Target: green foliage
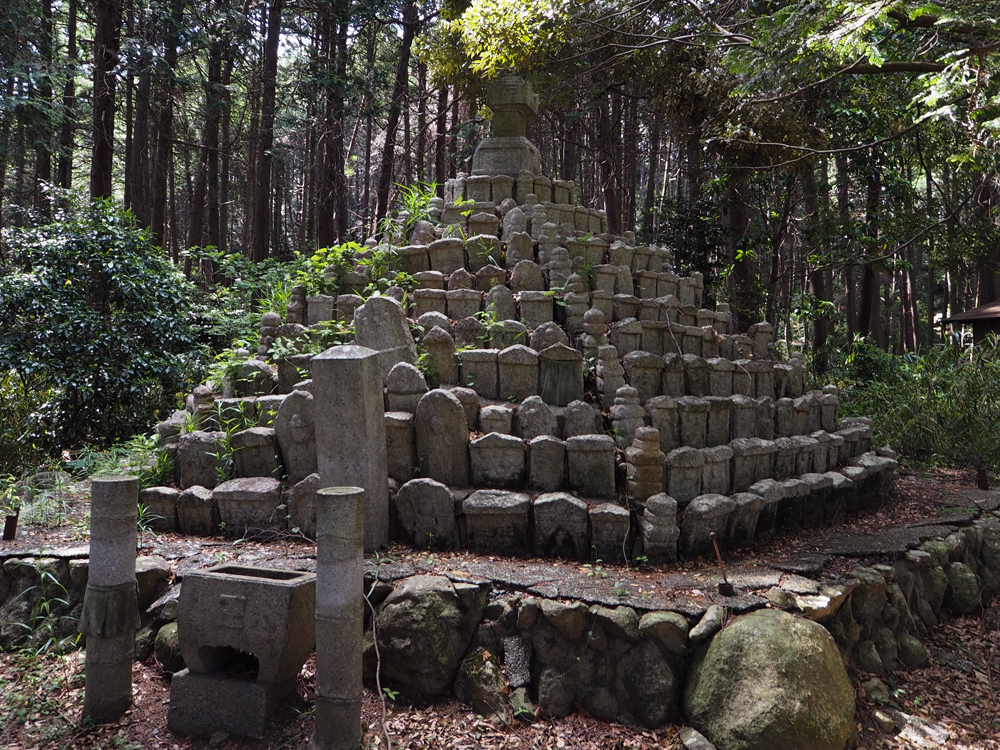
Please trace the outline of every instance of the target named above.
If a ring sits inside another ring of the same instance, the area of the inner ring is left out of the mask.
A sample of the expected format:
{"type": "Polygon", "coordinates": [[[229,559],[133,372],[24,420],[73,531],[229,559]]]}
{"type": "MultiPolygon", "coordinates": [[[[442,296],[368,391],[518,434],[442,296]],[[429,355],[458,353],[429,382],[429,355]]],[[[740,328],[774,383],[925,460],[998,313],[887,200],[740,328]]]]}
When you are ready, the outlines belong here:
{"type": "Polygon", "coordinates": [[[284,316],[290,297],[291,288],[308,263],[304,258],[290,260],[269,259],[256,264],[240,253],[220,254],[215,247],[193,248],[191,254],[197,270],[193,279],[199,287],[194,296],[197,322],[200,330],[200,341],[214,350],[230,346],[234,340],[257,340],[261,314],[272,311],[284,316]],[[202,272],[211,267],[212,283],[208,283],[202,272]]]}
{"type": "Polygon", "coordinates": [[[337,295],[344,276],[352,270],[355,257],[363,248],[356,242],[349,242],[338,245],[319,249],[305,260],[304,267],[298,270],[295,276],[295,283],[306,287],[307,294],[318,294],[337,295]]]}
{"type": "Polygon", "coordinates": [[[719,275],[719,268],[725,237],[719,213],[719,205],[709,200],[688,201],[664,199],[656,208],[660,221],[658,233],[648,241],[671,248],[676,268],[681,272],[701,271],[705,276],[706,283],[719,275]]]}
{"type": "Polygon", "coordinates": [[[189,320],[191,297],[187,283],[149,242],[147,234],[136,227],[133,217],[105,201],[76,207],[65,216],[44,228],[11,230],[7,238],[13,262],[0,277],[0,318],[6,322],[0,336],[0,372],[16,372],[19,377],[46,392],[46,400],[33,417],[24,439],[51,449],[89,443],[109,444],[146,429],[159,410],[171,407],[193,373],[197,351],[196,330],[189,320]]]}
{"type": "Polygon", "coordinates": [[[428,212],[431,199],[435,197],[437,188],[437,182],[426,183],[422,182],[417,182],[411,185],[397,185],[398,192],[399,210],[406,213],[406,220],[403,230],[404,238],[409,237],[409,233],[418,221],[430,221],[430,216],[428,212]]]}
{"type": "Polygon", "coordinates": [[[280,337],[273,342],[270,352],[271,359],[276,362],[295,355],[304,354],[318,354],[331,347],[347,343],[355,337],[353,321],[349,322],[340,320],[327,320],[318,323],[311,327],[302,335],[293,340],[280,337]]]}
{"type": "Polygon", "coordinates": [[[17,473],[22,467],[43,463],[46,457],[45,451],[33,439],[31,426],[33,421],[33,417],[47,400],[47,393],[42,389],[32,386],[32,380],[23,380],[14,370],[0,374],[0,473],[17,473]]]}
{"type": "Polygon", "coordinates": [[[0,474],[0,516],[7,516],[16,514],[20,509],[22,501],[17,483],[16,477],[9,474],[0,474]]]}
{"type": "Polygon", "coordinates": [[[148,435],[138,435],[102,450],[97,448],[85,447],[76,453],[75,458],[66,464],[80,477],[85,478],[97,475],[116,474],[132,474],[139,478],[141,489],[163,485],[172,476],[174,468],[172,457],[167,452],[157,451],[158,437],[155,433],[148,435]]]}
{"type": "Polygon", "coordinates": [[[57,619],[59,612],[69,609],[68,594],[65,586],[48,570],[40,570],[39,584],[26,589],[19,596],[38,596],[32,608],[31,619],[28,623],[16,623],[29,637],[29,642],[34,644],[34,657],[50,652],[63,653],[74,649],[79,641],[79,634],[68,636],[60,636],[57,619]]]}
{"type": "Polygon", "coordinates": [[[847,384],[842,411],[848,415],[869,415],[874,419],[877,444],[887,443],[908,458],[954,465],[992,469],[1000,468],[1000,436],[995,430],[1000,417],[1000,340],[992,336],[988,341],[964,350],[939,346],[922,355],[893,356],[866,342],[857,342],[846,359],[839,374],[847,384]]]}

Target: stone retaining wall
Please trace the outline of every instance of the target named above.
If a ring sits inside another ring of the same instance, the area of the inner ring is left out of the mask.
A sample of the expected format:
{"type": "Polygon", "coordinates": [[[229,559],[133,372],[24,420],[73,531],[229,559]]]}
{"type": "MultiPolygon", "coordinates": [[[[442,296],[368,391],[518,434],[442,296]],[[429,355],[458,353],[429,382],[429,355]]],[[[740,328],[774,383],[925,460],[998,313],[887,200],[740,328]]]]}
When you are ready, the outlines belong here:
{"type": "MultiPolygon", "coordinates": [[[[516,590],[483,576],[456,574],[397,578],[393,565],[368,564],[365,586],[376,612],[382,662],[382,683],[415,698],[453,693],[485,715],[532,717],[536,704],[544,717],[572,713],[577,702],[596,717],[655,728],[682,715],[679,703],[693,655],[701,654],[727,618],[767,605],[822,624],[832,636],[847,666],[878,674],[923,665],[928,655],[921,641],[928,629],[951,615],[976,614],[1000,592],[1000,522],[991,518],[976,522],[939,540],[926,541],[892,562],[853,569],[845,578],[817,580],[761,570],[745,579],[762,595],[741,594],[736,599],[679,599],[676,611],[637,597],[604,596],[582,601],[556,601],[529,590],[516,590]]],[[[31,607],[43,595],[66,597],[67,604],[55,606],[55,632],[72,635],[86,579],[86,550],[78,548],[44,556],[5,557],[0,579],[0,647],[9,648],[24,642],[24,630],[14,623],[29,620],[31,607]]],[[[137,658],[148,657],[159,629],[176,616],[177,584],[146,610],[137,642],[137,658]]],[[[140,600],[145,608],[166,586],[169,569],[156,558],[139,558],[140,600]]],[[[369,626],[366,665],[371,679],[375,663],[369,626]]]]}

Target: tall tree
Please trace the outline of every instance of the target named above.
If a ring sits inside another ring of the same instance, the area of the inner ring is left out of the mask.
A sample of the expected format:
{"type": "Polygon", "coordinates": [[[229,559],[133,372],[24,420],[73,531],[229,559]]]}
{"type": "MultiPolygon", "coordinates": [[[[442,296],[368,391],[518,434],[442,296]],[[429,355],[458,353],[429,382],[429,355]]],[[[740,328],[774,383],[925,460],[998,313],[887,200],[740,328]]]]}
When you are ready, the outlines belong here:
{"type": "Polygon", "coordinates": [[[92,198],[110,198],[113,194],[113,172],[112,167],[114,151],[115,109],[115,70],[118,64],[122,11],[121,0],[95,0],[96,16],[94,43],[93,112],[93,140],[90,181],[90,194],[92,198]]]}
{"type": "Polygon", "coordinates": [[[419,21],[417,8],[415,0],[405,0],[402,22],[403,34],[401,38],[392,98],[390,104],[385,134],[385,143],[379,168],[375,222],[377,227],[386,215],[395,162],[395,135],[407,91],[409,79],[409,64],[412,45],[419,21]]]}
{"type": "Polygon", "coordinates": [[[264,52],[264,63],[262,77],[262,97],[260,133],[257,148],[256,175],[256,187],[251,220],[253,226],[251,256],[253,260],[259,262],[268,257],[271,220],[270,206],[271,200],[271,179],[272,149],[274,138],[275,100],[278,60],[278,50],[282,10],[285,0],[273,0],[268,8],[264,52]]]}

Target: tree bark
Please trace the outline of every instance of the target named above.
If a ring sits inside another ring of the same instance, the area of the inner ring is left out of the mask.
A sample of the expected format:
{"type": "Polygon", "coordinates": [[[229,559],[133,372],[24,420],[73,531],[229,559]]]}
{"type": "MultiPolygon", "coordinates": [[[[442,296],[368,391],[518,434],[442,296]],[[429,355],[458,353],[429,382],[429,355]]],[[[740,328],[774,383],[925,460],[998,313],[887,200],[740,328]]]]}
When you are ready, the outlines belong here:
{"type": "Polygon", "coordinates": [[[400,45],[392,97],[389,108],[385,136],[385,144],[381,159],[377,184],[375,221],[376,231],[387,213],[389,196],[392,181],[395,158],[395,137],[403,102],[407,94],[409,65],[412,43],[418,24],[418,14],[415,0],[407,0],[402,19],[403,33],[400,45]]]}
{"type": "MultiPolygon", "coordinates": [[[[150,231],[152,243],[162,246],[165,234],[168,199],[172,192],[168,187],[169,171],[172,167],[174,80],[174,72],[177,65],[178,34],[175,20],[180,14],[176,1],[168,6],[163,20],[164,24],[163,42],[164,46],[162,74],[158,75],[159,107],[157,118],[157,132],[151,193],[150,231]]],[[[172,234],[176,235],[176,225],[172,225],[172,234]]],[[[172,253],[174,262],[177,263],[176,253],[172,253]]]]}
{"type": "Polygon", "coordinates": [[[115,95],[115,69],[119,60],[119,40],[121,21],[121,0],[96,0],[96,20],[94,46],[93,108],[93,141],[90,186],[91,198],[109,198],[113,195],[112,173],[114,142],[115,95]]]}
{"type": "Polygon", "coordinates": [[[656,175],[658,171],[662,120],[659,110],[654,113],[649,138],[649,152],[642,218],[642,231],[643,241],[650,242],[654,232],[654,214],[656,183],[656,175]]]}
{"type": "Polygon", "coordinates": [[[281,16],[284,0],[272,0],[267,17],[262,85],[261,121],[256,164],[256,188],[252,220],[254,228],[251,257],[256,263],[268,258],[268,243],[270,235],[270,214],[271,172],[275,109],[276,83],[281,16]]]}
{"type": "Polygon", "coordinates": [[[447,124],[448,102],[448,89],[446,85],[442,84],[438,92],[438,96],[435,129],[435,173],[436,193],[438,197],[444,198],[444,185],[447,178],[447,124]]]}
{"type": "Polygon", "coordinates": [[[829,301],[830,295],[826,280],[826,272],[823,267],[825,254],[816,247],[814,239],[818,232],[819,218],[819,210],[814,166],[808,163],[802,172],[803,207],[805,211],[803,251],[806,256],[821,255],[815,266],[810,272],[809,277],[813,292],[818,304],[813,323],[813,341],[814,367],[817,374],[822,375],[828,371],[828,354],[826,345],[828,336],[828,321],[825,309],[821,303],[829,301]]]}
{"type": "Polygon", "coordinates": [[[76,116],[75,76],[77,71],[77,0],[69,0],[67,11],[67,62],[68,70],[63,91],[63,117],[60,133],[60,146],[57,167],[57,181],[60,187],[67,189],[72,188],[72,174],[74,143],[74,132],[76,116]]]}
{"type": "Polygon", "coordinates": [[[613,130],[614,124],[608,114],[606,102],[602,96],[598,108],[598,157],[601,175],[601,186],[608,223],[608,231],[613,234],[620,234],[622,230],[620,209],[616,184],[617,165],[613,130]]]}
{"type": "Polygon", "coordinates": [[[36,118],[39,123],[34,134],[35,160],[34,205],[41,215],[46,218],[50,215],[51,199],[44,186],[52,180],[52,158],[54,137],[49,124],[52,119],[48,113],[54,105],[51,71],[54,66],[52,9],[51,0],[40,0],[40,36],[38,46],[39,57],[44,68],[41,74],[37,76],[37,83],[35,97],[42,116],[36,118]]]}

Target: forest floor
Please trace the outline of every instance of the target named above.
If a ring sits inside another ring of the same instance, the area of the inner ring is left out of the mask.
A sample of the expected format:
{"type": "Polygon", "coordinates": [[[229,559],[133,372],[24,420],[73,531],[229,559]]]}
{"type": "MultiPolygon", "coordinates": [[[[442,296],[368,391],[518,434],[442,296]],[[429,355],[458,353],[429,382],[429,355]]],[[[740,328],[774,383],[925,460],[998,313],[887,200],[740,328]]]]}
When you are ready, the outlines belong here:
{"type": "MultiPolygon", "coordinates": [[[[221,733],[207,740],[176,736],[165,727],[171,682],[154,657],[133,666],[134,705],[118,722],[91,728],[81,722],[83,695],[83,651],[64,654],[0,653],[0,749],[29,750],[110,748],[118,750],[275,749],[305,750],[312,732],[315,676],[311,658],[297,680],[295,697],[278,711],[264,739],[249,740],[221,733]]],[[[931,656],[926,667],[898,671],[884,679],[885,691],[869,681],[873,675],[851,673],[857,691],[858,748],[903,750],[945,747],[961,750],[1000,750],[1000,602],[996,601],[979,616],[949,619],[931,630],[926,643],[931,656]],[[912,721],[894,729],[884,729],[885,716],[896,711],[924,721],[912,721]]],[[[418,704],[403,699],[384,700],[366,689],[363,704],[365,750],[392,748],[485,748],[619,750],[681,747],[678,723],[653,731],[612,724],[587,716],[582,706],[571,716],[500,727],[477,716],[453,698],[418,704]]],[[[805,530],[729,555],[728,566],[736,570],[783,569],[780,561],[809,559],[851,540],[877,539],[901,527],[919,526],[928,519],[954,519],[1000,503],[1000,494],[977,491],[973,476],[950,470],[903,469],[891,497],[881,508],[849,518],[842,524],[805,530]]],[[[712,562],[699,560],[668,566],[629,567],[603,564],[595,575],[595,567],[547,560],[503,561],[512,576],[562,570],[566,579],[595,589],[602,586],[654,601],[668,596],[669,583],[685,579],[684,596],[710,604],[717,576],[712,562]]],[[[146,552],[184,558],[184,564],[201,566],[234,560],[263,564],[314,558],[314,546],[296,537],[263,542],[191,538],[165,534],[145,539],[146,552]]],[[[57,514],[46,524],[21,528],[17,547],[85,542],[88,498],[83,488],[64,494],[57,514]]],[[[439,573],[500,563],[464,553],[430,553],[394,545],[383,558],[404,569],[439,573]]],[[[834,576],[866,560],[883,561],[881,554],[866,555],[824,557],[823,572],[834,576]]]]}

